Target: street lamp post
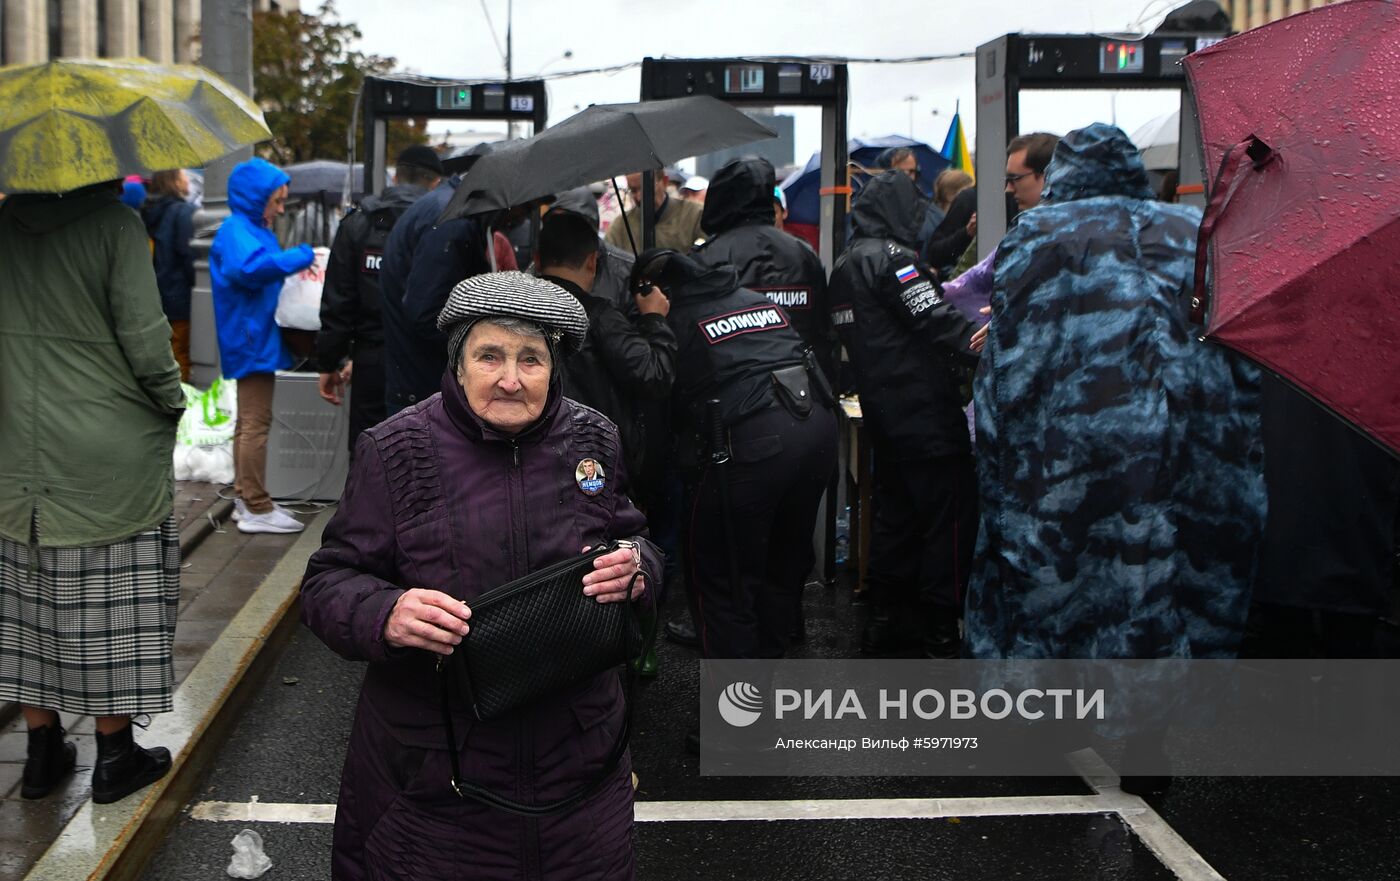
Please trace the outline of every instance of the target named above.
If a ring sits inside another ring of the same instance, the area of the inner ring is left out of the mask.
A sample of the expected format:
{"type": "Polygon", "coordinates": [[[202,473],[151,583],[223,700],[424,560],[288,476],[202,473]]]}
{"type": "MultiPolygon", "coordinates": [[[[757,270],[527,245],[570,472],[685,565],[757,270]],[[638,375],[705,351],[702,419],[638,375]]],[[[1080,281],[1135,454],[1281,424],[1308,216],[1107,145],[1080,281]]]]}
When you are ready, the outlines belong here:
{"type": "Polygon", "coordinates": [[[912,141],[914,137],[914,105],[918,100],[918,96],[914,95],[908,95],[903,99],[908,105],[909,127],[909,136],[912,141]]]}

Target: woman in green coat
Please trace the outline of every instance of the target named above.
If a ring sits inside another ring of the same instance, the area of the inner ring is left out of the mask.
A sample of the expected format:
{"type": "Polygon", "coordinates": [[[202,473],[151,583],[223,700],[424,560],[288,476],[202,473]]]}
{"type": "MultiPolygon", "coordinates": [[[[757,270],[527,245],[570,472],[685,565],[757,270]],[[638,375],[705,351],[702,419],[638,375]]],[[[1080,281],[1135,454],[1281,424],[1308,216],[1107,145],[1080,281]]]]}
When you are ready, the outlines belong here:
{"type": "Polygon", "coordinates": [[[74,768],[75,748],[65,740],[58,711],[96,716],[98,754],[93,773],[93,797],[99,803],[113,802],[162,777],[171,764],[168,750],[139,748],[132,740],[131,715],[170,711],[173,697],[172,645],[179,598],[180,557],[172,494],[172,454],[183,398],[142,220],[119,200],[120,183],[98,185],[59,195],[14,195],[0,202],[0,411],[0,699],[20,702],[30,731],[22,795],[42,798],[74,768]]]}

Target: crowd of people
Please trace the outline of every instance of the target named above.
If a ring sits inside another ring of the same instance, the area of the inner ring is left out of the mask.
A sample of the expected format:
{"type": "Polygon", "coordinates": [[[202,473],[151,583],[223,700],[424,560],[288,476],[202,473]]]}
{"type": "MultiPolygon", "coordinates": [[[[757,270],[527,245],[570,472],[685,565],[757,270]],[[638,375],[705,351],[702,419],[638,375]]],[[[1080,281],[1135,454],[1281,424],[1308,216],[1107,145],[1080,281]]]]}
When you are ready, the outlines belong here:
{"type": "MultiPolygon", "coordinates": [[[[302,619],[334,651],[369,663],[345,767],[335,833],[335,877],[428,876],[472,867],[476,877],[514,877],[522,853],[544,854],[543,875],[625,877],[632,866],[630,765],[622,760],[579,811],[546,823],[492,824],[490,807],[453,796],[444,769],[459,753],[475,783],[545,802],[597,771],[626,714],[616,676],[593,676],[518,715],[485,722],[456,707],[443,729],[434,666],[470,636],[473,602],[486,590],[615,539],[632,545],[602,556],[579,590],[603,603],[633,600],[650,620],[666,591],[684,591],[689,612],[666,631],[707,658],[781,659],[803,635],[802,595],[814,568],[818,508],[838,469],[837,393],[856,392],[875,469],[860,651],[871,656],[958,658],[1227,658],[1250,652],[1367,657],[1392,653],[1393,553],[1400,470],[1288,388],[1201,337],[1189,317],[1198,210],[1157,201],[1135,147],[1118,128],[1098,123],[1065,135],[1027,134],[1009,142],[1004,187],[1015,216],[1002,242],[979,248],[973,178],[950,169],[922,192],[916,155],[896,147],[862,181],[851,203],[849,243],[828,273],[810,245],[782,229],[782,193],[767,160],[737,159],[687,190],[654,168],[651,212],[638,210],[644,169],[626,178],[634,205],[601,230],[599,199],[586,186],[495,216],[440,217],[464,177],[446,175],[434,151],[416,146],[398,156],[396,182],[343,220],[330,250],[316,351],[322,398],[350,409],[352,473],[302,585],[302,619]],[[1335,514],[1349,528],[1311,529],[1302,512],[1337,496],[1331,475],[1366,488],[1366,502],[1335,514]],[[1329,462],[1311,485],[1286,478],[1289,457],[1329,462]],[[522,261],[502,233],[539,223],[522,261]],[[1300,539],[1332,565],[1293,567],[1300,539]],[[656,246],[642,249],[644,216],[656,246]]],[[[37,402],[0,395],[0,632],[0,697],[21,701],[30,730],[24,796],[41,797],[74,767],[56,710],[97,715],[96,799],[109,802],[150,783],[169,768],[169,753],[132,743],[130,715],[168,710],[179,559],[169,494],[170,447],[188,372],[192,209],[180,171],[152,179],[139,219],[114,183],[56,197],[13,196],[0,207],[0,258],[30,295],[0,298],[0,370],[26,387],[62,390],[37,402]],[[73,656],[53,610],[76,602],[85,645],[73,656]],[[69,421],[80,406],[104,413],[101,437],[69,421]]],[[[309,246],[282,247],[270,228],[285,203],[287,174],[256,158],[228,178],[229,210],[209,256],[222,374],[237,380],[236,517],[242,532],[298,532],[304,525],[269,497],[264,474],[275,373],[291,362],[273,318],[282,281],[313,262],[309,246]]],[[[633,662],[638,675],[659,673],[653,646],[633,662]]]]}

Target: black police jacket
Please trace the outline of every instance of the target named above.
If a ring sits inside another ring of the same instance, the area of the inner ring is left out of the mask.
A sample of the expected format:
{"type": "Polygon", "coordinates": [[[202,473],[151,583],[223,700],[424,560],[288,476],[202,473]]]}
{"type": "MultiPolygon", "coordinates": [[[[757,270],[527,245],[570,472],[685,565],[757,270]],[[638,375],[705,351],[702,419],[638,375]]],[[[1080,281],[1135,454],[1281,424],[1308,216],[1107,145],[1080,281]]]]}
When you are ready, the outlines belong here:
{"type": "Polygon", "coordinates": [[[774,370],[803,364],[804,343],[789,321],[788,314],[762,294],[739,286],[733,267],[705,268],[690,262],[695,269],[688,280],[666,286],[672,302],[668,319],[679,345],[676,380],[672,396],[674,417],[683,427],[703,437],[706,424],[706,400],[718,398],[723,425],[730,426],[755,413],[779,404],[772,375],[774,370]]]}
{"type": "Polygon", "coordinates": [[[643,313],[634,324],[606,299],[588,293],[568,280],[546,275],[545,279],[567,290],[579,300],[588,316],[589,328],[581,349],[567,358],[562,366],[561,375],[565,395],[600,412],[616,424],[620,433],[629,474],[640,474],[646,442],[645,426],[640,413],[640,399],[663,400],[669,396],[676,371],[676,339],[664,316],[643,313]]]}
{"type": "Polygon", "coordinates": [[[453,178],[413,204],[394,227],[386,243],[380,276],[384,337],[386,412],[390,415],[437,392],[447,360],[447,337],[436,328],[436,320],[454,285],[467,278],[490,270],[488,251],[490,240],[486,225],[471,217],[451,219],[437,226],[436,220],[445,208],[460,180],[453,178]]]}
{"type": "Polygon", "coordinates": [[[341,221],[331,248],[320,308],[321,327],[317,337],[317,353],[320,372],[331,372],[356,351],[381,349],[383,345],[383,326],[381,308],[380,275],[385,245],[394,226],[413,203],[426,194],[427,189],[415,185],[391,186],[378,196],[368,195],[358,208],[341,221]]]}
{"type": "Polygon", "coordinates": [[[724,166],[709,183],[701,225],[709,238],[690,255],[706,266],[731,265],[736,271],[739,285],[762,294],[788,312],[790,322],[830,375],[831,358],[835,340],[828,307],[826,274],[818,255],[807,243],[774,227],[774,171],[770,163],[760,159],[742,159],[724,166]]]}
{"type": "Polygon", "coordinates": [[[968,347],[976,326],[942,298],[941,289],[914,250],[921,213],[916,204],[921,198],[911,180],[903,173],[889,172],[867,182],[853,205],[853,241],[834,267],[829,291],[834,322],[855,370],[863,415],[878,440],[891,444],[897,457],[908,460],[970,452],[970,440],[955,368],[976,362],[968,347]]]}

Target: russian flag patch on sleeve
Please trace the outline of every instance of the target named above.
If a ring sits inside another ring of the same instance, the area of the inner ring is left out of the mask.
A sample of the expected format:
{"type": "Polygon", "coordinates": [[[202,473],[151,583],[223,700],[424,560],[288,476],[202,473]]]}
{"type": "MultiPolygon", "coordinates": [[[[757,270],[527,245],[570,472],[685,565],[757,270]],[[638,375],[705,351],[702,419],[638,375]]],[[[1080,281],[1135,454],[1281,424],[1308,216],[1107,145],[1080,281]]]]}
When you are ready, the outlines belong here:
{"type": "Polygon", "coordinates": [[[906,283],[915,280],[919,275],[916,265],[910,264],[896,271],[897,278],[900,283],[906,283]]]}

